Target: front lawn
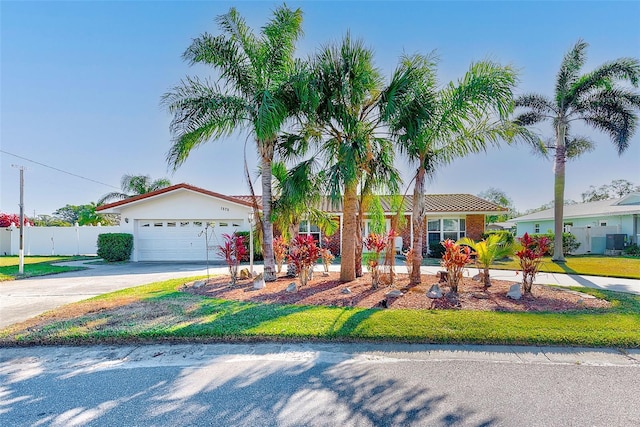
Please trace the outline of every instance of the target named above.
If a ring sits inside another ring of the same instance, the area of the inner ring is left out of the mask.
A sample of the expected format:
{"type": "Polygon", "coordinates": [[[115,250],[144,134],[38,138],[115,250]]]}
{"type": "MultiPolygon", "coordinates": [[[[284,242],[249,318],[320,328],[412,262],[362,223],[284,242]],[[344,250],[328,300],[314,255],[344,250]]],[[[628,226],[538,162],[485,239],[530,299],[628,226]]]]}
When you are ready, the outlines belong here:
{"type": "Polygon", "coordinates": [[[19,278],[48,275],[71,271],[75,271],[85,269],[82,267],[73,267],[56,265],[56,263],[79,260],[92,259],[88,257],[78,256],[24,256],[24,273],[21,277],[18,273],[19,267],[19,256],[0,256],[0,281],[12,280],[19,278]]]}
{"type": "MultiPolygon", "coordinates": [[[[620,257],[593,255],[584,255],[582,256],[567,256],[565,264],[554,263],[549,256],[544,258],[540,270],[542,272],[576,274],[596,276],[614,277],[640,279],[640,257],[620,257]]],[[[515,270],[519,270],[518,259],[514,257],[513,259],[499,261],[491,266],[492,269],[515,270]]]]}
{"type": "Polygon", "coordinates": [[[389,342],[547,345],[640,348],[640,296],[583,288],[578,290],[612,301],[612,309],[557,313],[523,313],[453,310],[371,309],[348,307],[307,306],[240,302],[210,298],[180,291],[183,284],[192,278],[164,281],[111,293],[66,306],[0,331],[0,345],[112,343],[159,341],[267,340],[380,341],[389,342]]]}

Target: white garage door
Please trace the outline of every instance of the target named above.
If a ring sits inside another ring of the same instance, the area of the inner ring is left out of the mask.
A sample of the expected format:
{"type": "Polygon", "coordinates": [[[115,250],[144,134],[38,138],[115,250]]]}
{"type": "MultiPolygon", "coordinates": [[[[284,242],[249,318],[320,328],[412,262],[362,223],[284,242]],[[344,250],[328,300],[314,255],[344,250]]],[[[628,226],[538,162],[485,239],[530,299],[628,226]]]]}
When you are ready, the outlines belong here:
{"type": "Polygon", "coordinates": [[[239,220],[139,220],[137,230],[136,249],[139,261],[203,261],[207,259],[206,241],[208,240],[208,260],[219,260],[223,259],[217,254],[217,247],[223,243],[222,233],[230,234],[237,230],[241,223],[239,220]]]}

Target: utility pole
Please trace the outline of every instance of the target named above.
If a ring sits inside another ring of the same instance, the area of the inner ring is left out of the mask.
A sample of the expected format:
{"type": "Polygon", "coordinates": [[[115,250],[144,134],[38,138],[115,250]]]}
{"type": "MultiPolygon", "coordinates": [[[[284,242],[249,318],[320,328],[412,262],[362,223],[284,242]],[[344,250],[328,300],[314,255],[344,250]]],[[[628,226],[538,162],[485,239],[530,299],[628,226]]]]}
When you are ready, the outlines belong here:
{"type": "Polygon", "coordinates": [[[20,276],[24,274],[24,166],[11,165],[14,167],[19,168],[20,174],[20,202],[19,206],[20,210],[19,215],[19,270],[18,272],[20,276]]]}

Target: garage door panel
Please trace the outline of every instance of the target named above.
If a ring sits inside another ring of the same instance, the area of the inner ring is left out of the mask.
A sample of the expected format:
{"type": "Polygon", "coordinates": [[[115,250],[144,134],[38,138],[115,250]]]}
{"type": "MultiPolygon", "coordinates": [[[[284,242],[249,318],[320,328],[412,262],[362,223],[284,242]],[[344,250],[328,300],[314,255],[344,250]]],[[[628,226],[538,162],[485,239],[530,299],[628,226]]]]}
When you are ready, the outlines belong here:
{"type": "Polygon", "coordinates": [[[193,220],[139,220],[137,231],[136,248],[139,261],[203,261],[207,259],[207,254],[205,250],[205,227],[207,223],[213,223],[213,226],[206,229],[209,240],[209,247],[208,256],[209,260],[218,260],[223,259],[217,253],[217,248],[222,242],[221,233],[231,234],[234,229],[230,224],[239,224],[239,221],[193,220]]]}

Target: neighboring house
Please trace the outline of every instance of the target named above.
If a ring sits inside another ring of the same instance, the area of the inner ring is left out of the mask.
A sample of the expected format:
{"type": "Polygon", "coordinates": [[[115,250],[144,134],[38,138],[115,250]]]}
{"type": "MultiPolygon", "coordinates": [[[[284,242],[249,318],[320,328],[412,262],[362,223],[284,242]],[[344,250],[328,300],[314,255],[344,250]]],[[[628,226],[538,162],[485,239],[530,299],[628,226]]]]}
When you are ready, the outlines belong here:
{"type": "MultiPolygon", "coordinates": [[[[134,234],[133,261],[205,260],[206,255],[205,231],[209,241],[209,259],[217,259],[214,248],[222,242],[221,234],[249,230],[249,220],[252,210],[251,196],[227,196],[186,184],[178,184],[163,189],[99,207],[97,211],[104,213],[119,213],[121,218],[121,232],[134,234]]],[[[448,238],[456,240],[464,235],[479,240],[484,232],[485,215],[506,211],[506,209],[472,195],[464,194],[426,195],[425,243],[433,246],[448,238]]],[[[342,223],[342,203],[334,205],[326,198],[322,203],[321,209],[335,215],[340,224],[339,231],[330,237],[329,247],[335,254],[339,254],[342,223]]],[[[407,196],[404,201],[403,214],[407,220],[404,229],[400,230],[402,241],[396,245],[406,250],[410,246],[412,237],[411,226],[412,196],[407,196]]],[[[316,225],[303,221],[300,227],[301,234],[312,234],[319,242],[324,237],[316,225]]],[[[391,228],[389,197],[382,197],[383,210],[387,216],[387,230],[391,228]]],[[[365,236],[368,232],[369,221],[365,219],[365,236]]],[[[262,203],[257,199],[257,207],[262,203]]]]}
{"type": "MultiPolygon", "coordinates": [[[[573,233],[581,244],[575,254],[604,254],[607,248],[607,235],[616,235],[621,236],[624,243],[637,243],[640,238],[640,193],[633,193],[619,199],[564,205],[564,222],[565,232],[573,233]]],[[[509,220],[517,224],[517,236],[521,236],[526,232],[530,234],[552,232],[554,225],[554,213],[552,208],[509,220]]],[[[613,237],[609,237],[609,247],[613,244],[613,237]]],[[[620,239],[616,237],[615,246],[619,246],[620,239]]]]}

